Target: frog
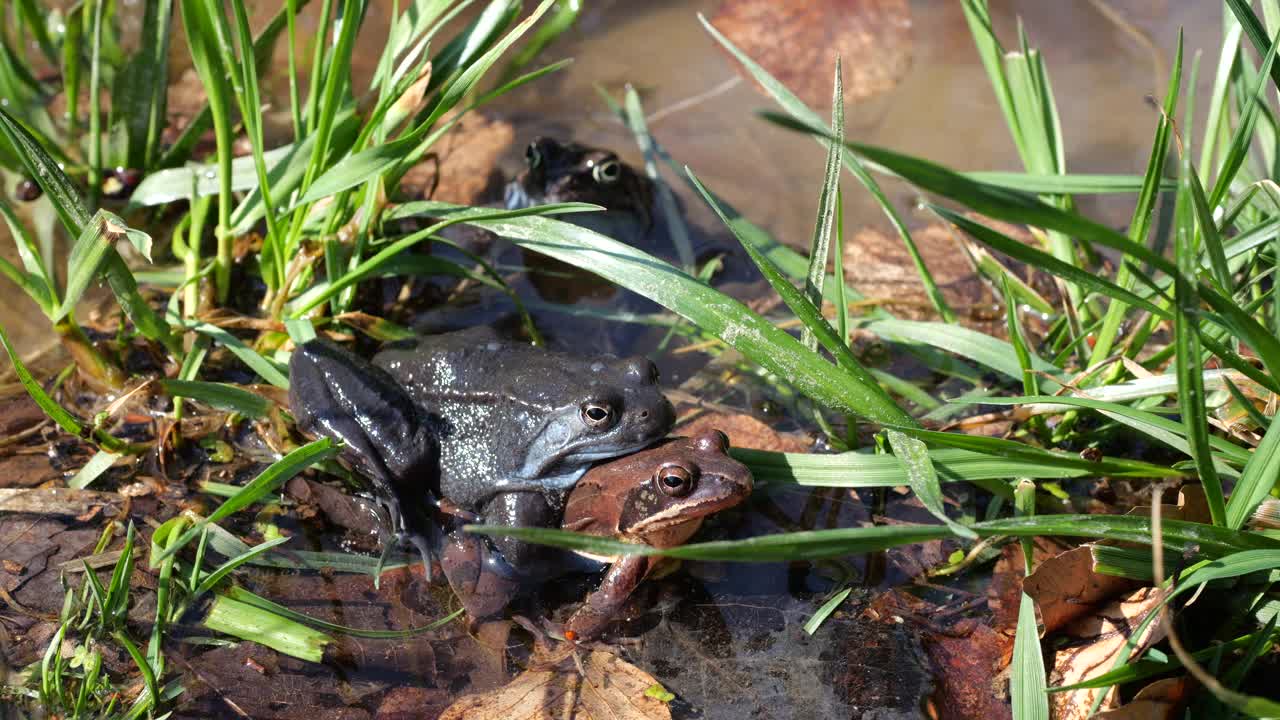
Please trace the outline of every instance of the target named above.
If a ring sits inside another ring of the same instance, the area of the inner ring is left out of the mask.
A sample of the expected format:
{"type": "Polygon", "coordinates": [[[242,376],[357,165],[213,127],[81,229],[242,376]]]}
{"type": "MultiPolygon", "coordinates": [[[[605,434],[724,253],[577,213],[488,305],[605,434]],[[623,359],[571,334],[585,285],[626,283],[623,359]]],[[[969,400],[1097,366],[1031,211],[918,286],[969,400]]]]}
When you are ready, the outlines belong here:
{"type": "MultiPolygon", "coordinates": [[[[748,467],[729,456],[727,435],[711,429],[695,437],[667,439],[631,455],[598,464],[580,478],[566,500],[560,520],[560,528],[661,549],[679,546],[694,535],[708,516],[742,503],[751,493],[754,481],[748,467]]],[[[572,614],[563,629],[563,637],[576,643],[593,639],[615,617],[635,587],[660,564],[660,556],[603,557],[586,553],[562,553],[539,566],[523,565],[525,577],[513,581],[510,572],[499,569],[505,560],[475,535],[451,532],[441,559],[445,575],[464,606],[472,626],[500,615],[516,596],[533,585],[575,572],[595,572],[608,567],[599,588],[572,614]]]]}
{"type": "MultiPolygon", "coordinates": [[[[442,518],[511,526],[522,524],[555,525],[570,488],[593,463],[638,451],[667,435],[674,423],[674,410],[660,389],[658,368],[648,359],[551,350],[500,338],[492,328],[479,326],[388,345],[368,361],[340,346],[316,340],[299,347],[291,360],[291,401],[301,429],[343,441],[346,460],[371,479],[375,494],[385,505],[398,536],[418,549],[428,570],[443,539],[442,518]]],[[[513,576],[520,565],[533,561],[541,549],[506,537],[493,541],[503,562],[495,566],[513,576]]]]}
{"type": "MultiPolygon", "coordinates": [[[[709,516],[739,505],[751,495],[754,482],[749,467],[728,455],[729,437],[719,430],[710,430],[693,437],[669,439],[643,451],[594,468],[581,479],[568,498],[560,526],[564,529],[660,549],[679,547],[690,539],[709,516]]],[[[609,558],[587,556],[610,564],[600,585],[566,621],[563,636],[573,643],[596,637],[619,612],[634,589],[664,561],[661,556],[623,555],[609,558]]]]}
{"type": "Polygon", "coordinates": [[[504,203],[508,209],[519,209],[537,205],[567,202],[581,202],[599,205],[609,211],[634,215],[638,229],[646,230],[652,225],[653,217],[654,188],[652,180],[622,160],[612,151],[572,142],[562,142],[553,138],[538,136],[526,146],[524,156],[525,166],[505,188],[504,203]]]}

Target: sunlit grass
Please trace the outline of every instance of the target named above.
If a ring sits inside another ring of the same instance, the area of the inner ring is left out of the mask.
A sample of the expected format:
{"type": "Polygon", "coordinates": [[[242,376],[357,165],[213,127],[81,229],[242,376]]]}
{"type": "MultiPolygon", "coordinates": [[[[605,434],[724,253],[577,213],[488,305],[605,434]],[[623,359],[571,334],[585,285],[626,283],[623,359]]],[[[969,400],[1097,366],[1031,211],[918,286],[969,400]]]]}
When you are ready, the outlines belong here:
{"type": "MultiPolygon", "coordinates": [[[[441,35],[466,2],[416,3],[393,20],[369,86],[352,87],[351,67],[369,0],[323,0],[320,39],[306,58],[296,35],[300,2],[290,0],[254,38],[244,0],[146,3],[141,47],[128,55],[115,42],[117,4],[93,0],[72,7],[60,35],[50,35],[37,0],[21,0],[18,15],[45,61],[59,66],[69,117],[51,118],[40,101],[53,91],[24,72],[0,72],[0,96],[20,100],[0,109],[0,167],[36,179],[73,245],[59,282],[49,239],[28,230],[10,206],[0,203],[22,265],[0,260],[0,271],[37,303],[81,372],[96,387],[114,392],[131,383],[117,354],[89,341],[75,316],[76,304],[92,284],[106,280],[128,322],[119,337],[151,346],[177,369],[177,378],[153,378],[156,392],[174,399],[175,420],[194,402],[254,419],[280,416],[269,396],[204,374],[209,351],[222,348],[266,384],[286,389],[288,344],[330,331],[393,339],[405,330],[356,306],[356,288],[375,277],[450,274],[509,295],[532,322],[499,271],[477,258],[468,266],[415,253],[452,224],[474,224],[524,248],[582,267],[651,299],[807,398],[837,454],[800,456],[736,449],[764,484],[851,488],[909,486],[939,523],[785,533],[663,550],[665,556],[752,562],[829,558],[938,539],[1060,536],[1131,544],[1096,546],[1099,570],[1154,579],[1152,548],[1199,553],[1168,584],[1169,599],[1215,580],[1260,581],[1259,603],[1278,602],[1268,580],[1280,565],[1280,535],[1246,527],[1259,505],[1278,491],[1280,432],[1272,418],[1280,385],[1280,307],[1275,280],[1280,192],[1272,181],[1280,138],[1268,98],[1280,78],[1270,28],[1241,0],[1232,0],[1200,148],[1189,122],[1173,122],[1190,104],[1180,41],[1164,103],[1154,112],[1151,156],[1143,176],[1075,174],[1065,168],[1070,127],[1061,127],[1046,61],[1023,33],[1010,53],[994,34],[985,0],[962,0],[967,21],[1026,172],[967,173],[846,137],[838,63],[830,125],[704,21],[707,29],[779,103],[765,120],[812,136],[828,151],[825,167],[814,167],[816,220],[808,254],[783,246],[667,154],[648,132],[636,93],[614,106],[636,135],[652,175],[662,161],[718,215],[795,317],[764,317],[709,285],[686,240],[673,242],[681,268],[556,216],[595,209],[577,203],[512,211],[422,201],[398,203],[399,180],[468,112],[564,66],[560,62],[527,72],[535,54],[576,19],[576,5],[545,0],[523,16],[515,0],[489,1],[457,36],[441,35]],[[1006,340],[961,327],[878,177],[898,177],[929,196],[927,210],[974,241],[1059,279],[1068,292],[1052,301],[1037,296],[992,257],[983,270],[1006,301],[1006,340]],[[906,321],[881,306],[859,314],[860,294],[842,277],[841,201],[854,186],[871,193],[911,257],[938,322],[906,321]],[[1165,521],[1159,533],[1148,517],[1042,514],[1048,480],[1099,476],[1200,481],[1212,515],[1208,523],[1165,521]],[[171,146],[163,149],[168,25],[181,21],[209,104],[171,146]],[[864,330],[973,387],[970,396],[946,397],[866,365],[850,344],[849,330],[864,330]],[[288,47],[290,141],[266,148],[261,114],[267,54],[283,33],[288,47]],[[232,249],[252,232],[261,240],[244,264],[265,289],[253,312],[271,331],[224,327],[212,312],[234,296],[232,249]],[[976,403],[1009,411],[1017,429],[1009,439],[931,430],[933,418],[963,415],[976,403]],[[1132,220],[1120,231],[1078,212],[1073,194],[1133,194],[1132,220]],[[986,521],[965,522],[943,505],[943,483],[970,482],[990,495],[986,521]],[[118,166],[146,175],[127,206],[104,210],[103,173],[118,166]],[[105,117],[91,91],[87,119],[76,98],[108,77],[127,79],[105,117]],[[1023,327],[1022,303],[1053,315],[1048,335],[1038,341],[1023,327]],[[1125,457],[1117,441],[1136,435],[1172,454],[1125,457]],[[159,210],[176,215],[172,244],[148,234],[159,210]],[[158,310],[138,286],[163,277],[172,299],[158,310]],[[1029,226],[1036,241],[1027,245],[994,228],[989,219],[1029,226]],[[859,423],[881,432],[877,452],[855,448],[859,423]],[[211,127],[217,145],[212,157],[192,158],[195,140],[211,127]],[[1114,272],[1091,263],[1093,245],[1114,251],[1114,272]],[[485,77],[513,50],[501,84],[490,90],[485,77]],[[1152,219],[1162,203],[1173,209],[1168,238],[1152,219]],[[125,255],[169,264],[131,271],[125,255]],[[1244,421],[1228,426],[1217,414],[1233,407],[1244,421]],[[232,158],[241,130],[252,152],[232,158]],[[427,221],[421,231],[401,232],[408,219],[427,221]],[[1081,457],[1079,449],[1104,446],[1112,453],[1081,457]]],[[[204,600],[203,627],[318,662],[333,632],[392,638],[426,630],[366,631],[321,623],[229,584],[241,566],[328,568],[377,575],[379,560],[340,553],[274,552],[287,538],[247,545],[218,524],[273,497],[287,479],[336,455],[327,440],[287,449],[246,486],[209,486],[223,500],[208,516],[179,515],[159,526],[143,549],[133,526],[109,528],[95,552],[122,551],[105,584],[86,566],[42,662],[26,671],[18,694],[53,714],[139,717],[162,710],[184,690],[163,655],[169,625],[204,600]],[[142,556],[159,577],[157,611],[149,629],[128,624],[129,574],[142,556]],[[109,642],[131,657],[144,690],[126,702],[102,664],[101,647],[109,642]],[[68,640],[78,648],[70,663],[60,650],[68,640]]],[[[62,430],[92,442],[97,452],[69,484],[92,485],[120,458],[155,449],[114,437],[98,423],[78,417],[28,371],[1,330],[2,342],[23,386],[62,430]]],[[[1275,637],[1275,623],[1254,615],[1223,619],[1217,633],[1241,654],[1208,692],[1242,713],[1269,711],[1273,703],[1234,690],[1275,637]]],[[[1030,599],[1022,597],[1012,671],[1015,718],[1048,717],[1043,654],[1030,599]]],[[[550,529],[482,530],[608,554],[658,551],[550,529]]],[[[1113,669],[1099,683],[1129,682],[1215,657],[1211,647],[1161,663],[1138,657],[1113,669]]],[[[19,69],[30,63],[0,43],[0,66],[19,69]]]]}

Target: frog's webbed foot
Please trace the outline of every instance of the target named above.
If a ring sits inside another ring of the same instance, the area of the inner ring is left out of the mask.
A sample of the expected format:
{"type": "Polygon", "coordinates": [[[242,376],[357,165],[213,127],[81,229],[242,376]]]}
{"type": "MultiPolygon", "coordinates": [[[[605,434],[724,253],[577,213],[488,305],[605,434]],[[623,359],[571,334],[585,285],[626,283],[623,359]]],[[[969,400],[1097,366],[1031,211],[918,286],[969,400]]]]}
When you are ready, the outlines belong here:
{"type": "Polygon", "coordinates": [[[626,646],[633,646],[639,643],[639,639],[628,638],[609,643],[593,640],[583,640],[566,637],[572,635],[572,631],[565,632],[564,626],[549,619],[535,621],[523,616],[516,615],[511,618],[534,638],[535,658],[528,669],[537,670],[552,669],[560,665],[568,658],[572,658],[575,667],[580,675],[586,676],[583,660],[584,653],[603,652],[617,656],[622,656],[626,646]]]}

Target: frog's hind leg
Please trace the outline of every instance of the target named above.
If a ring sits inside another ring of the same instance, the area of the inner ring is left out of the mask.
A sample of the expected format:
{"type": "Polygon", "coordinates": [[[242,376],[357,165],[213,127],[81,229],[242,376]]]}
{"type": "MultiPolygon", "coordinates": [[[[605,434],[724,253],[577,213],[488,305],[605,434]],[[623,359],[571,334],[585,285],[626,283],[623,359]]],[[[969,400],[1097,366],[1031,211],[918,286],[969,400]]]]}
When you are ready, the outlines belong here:
{"type": "Polygon", "coordinates": [[[418,503],[434,503],[433,491],[438,475],[438,447],[421,413],[403,388],[394,378],[362,357],[327,340],[312,340],[296,348],[290,362],[290,405],[300,429],[343,442],[343,455],[372,484],[378,500],[386,508],[393,534],[408,539],[423,556],[429,578],[433,552],[427,539],[419,541],[409,536],[438,535],[439,531],[426,511],[418,512],[418,503]]]}

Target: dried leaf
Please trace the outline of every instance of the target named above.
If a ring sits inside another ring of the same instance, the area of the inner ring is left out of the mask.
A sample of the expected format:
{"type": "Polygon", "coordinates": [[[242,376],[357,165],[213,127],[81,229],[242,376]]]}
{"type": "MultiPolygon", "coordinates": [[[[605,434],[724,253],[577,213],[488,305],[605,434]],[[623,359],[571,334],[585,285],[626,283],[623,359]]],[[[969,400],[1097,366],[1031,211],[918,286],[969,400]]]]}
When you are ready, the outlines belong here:
{"type": "Polygon", "coordinates": [[[1114,710],[1103,712],[1094,716],[1096,720],[1174,720],[1180,716],[1191,689],[1191,682],[1187,677],[1161,679],[1140,690],[1130,702],[1114,710]]]}
{"type": "MultiPolygon", "coordinates": [[[[1152,588],[1141,588],[1064,626],[1063,633],[1072,639],[1056,652],[1049,682],[1055,686],[1075,684],[1093,678],[1112,669],[1121,651],[1134,634],[1140,621],[1161,603],[1164,594],[1152,588]]],[[[1116,705],[1116,694],[1113,687],[1104,689],[1088,689],[1052,694],[1050,700],[1054,718],[1058,720],[1085,720],[1097,695],[1106,691],[1107,696],[1100,707],[1112,710],[1116,705]]],[[[1140,637],[1136,638],[1135,653],[1164,638],[1160,623],[1151,623],[1140,637]]]]}
{"type": "Polygon", "coordinates": [[[658,682],[653,677],[610,653],[595,650],[581,658],[585,674],[579,674],[571,659],[561,663],[552,670],[526,671],[507,685],[492,692],[464,697],[440,715],[440,720],[506,720],[513,717],[528,720],[641,720],[668,719],[672,716],[666,703],[654,698],[648,690],[658,682]]]}
{"type": "Polygon", "coordinates": [[[837,56],[841,57],[846,71],[844,94],[847,101],[862,99],[894,87],[905,74],[911,63],[911,16],[907,0],[794,0],[786,3],[773,0],[725,0],[711,23],[812,108],[828,108],[831,102],[830,71],[837,56]]]}
{"type": "Polygon", "coordinates": [[[1024,581],[1025,592],[1035,601],[1042,628],[1042,636],[1050,634],[1075,619],[1096,611],[1100,604],[1135,586],[1134,582],[1127,579],[1094,572],[1092,552],[1089,547],[1078,547],[1044,561],[1024,581]]]}

